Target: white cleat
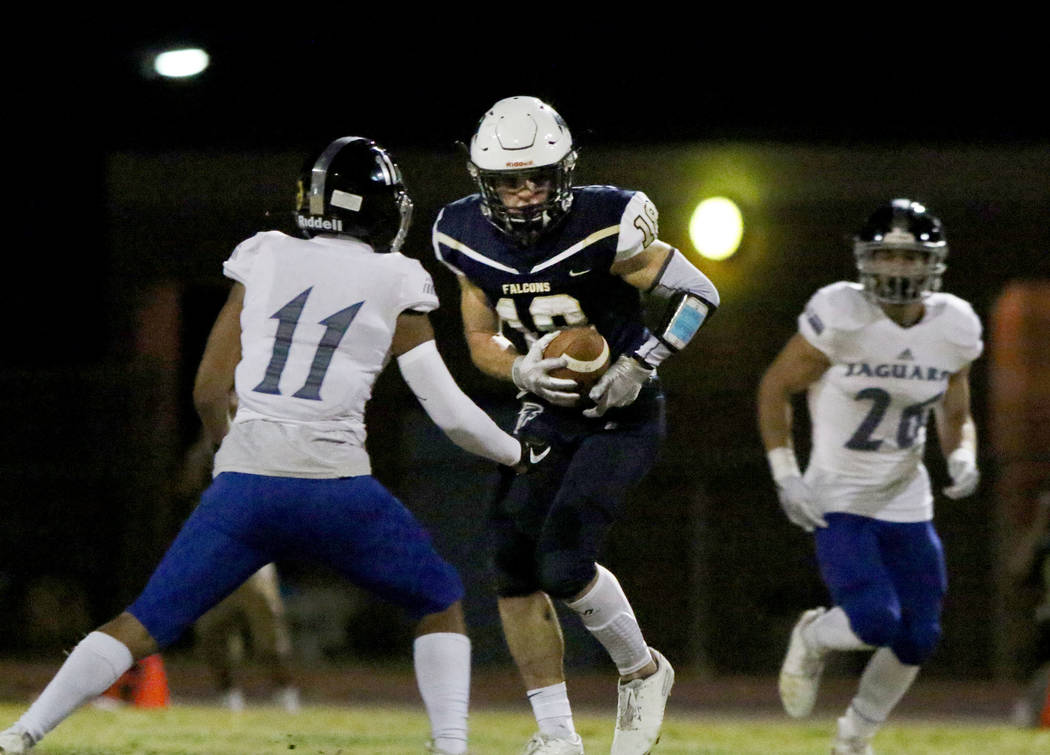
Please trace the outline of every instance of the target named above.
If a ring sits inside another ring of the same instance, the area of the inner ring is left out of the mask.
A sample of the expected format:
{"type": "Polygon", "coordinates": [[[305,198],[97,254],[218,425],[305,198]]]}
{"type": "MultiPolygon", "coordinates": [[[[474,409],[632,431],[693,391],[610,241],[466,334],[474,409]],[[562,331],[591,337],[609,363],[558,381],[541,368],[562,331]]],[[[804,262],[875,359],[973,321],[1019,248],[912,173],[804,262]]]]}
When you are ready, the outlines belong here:
{"type": "Polygon", "coordinates": [[[853,730],[846,718],[839,718],[837,724],[837,731],[831,751],[832,755],[876,755],[870,743],[871,738],[858,735],[853,730]]]}
{"type": "Polygon", "coordinates": [[[0,733],[0,753],[7,755],[18,755],[28,752],[33,747],[33,743],[28,734],[15,727],[12,727],[0,733]]]}
{"type": "Polygon", "coordinates": [[[654,649],[649,648],[658,670],[648,677],[619,683],[616,725],[610,755],[644,755],[650,752],[659,740],[666,702],[674,682],[674,671],[667,659],[654,649]]]}
{"type": "Polygon", "coordinates": [[[573,739],[560,738],[537,732],[530,739],[523,750],[521,755],[583,755],[584,751],[582,740],[579,734],[575,734],[573,739]]]}
{"type": "Polygon", "coordinates": [[[802,614],[792,631],[787,652],[779,674],[779,694],[785,711],[792,717],[801,718],[809,715],[814,707],[825,662],[825,654],[811,649],[805,642],[802,636],[802,631],[825,613],[825,608],[816,608],[807,611],[802,614]]]}

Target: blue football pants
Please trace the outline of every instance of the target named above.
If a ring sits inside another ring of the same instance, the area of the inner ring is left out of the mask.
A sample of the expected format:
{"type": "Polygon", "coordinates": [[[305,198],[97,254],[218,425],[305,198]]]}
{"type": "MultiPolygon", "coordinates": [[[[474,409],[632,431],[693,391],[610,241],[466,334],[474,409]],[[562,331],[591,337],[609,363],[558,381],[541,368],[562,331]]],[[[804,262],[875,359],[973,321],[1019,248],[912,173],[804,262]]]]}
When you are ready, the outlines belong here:
{"type": "Polygon", "coordinates": [[[867,645],[890,647],[902,663],[920,666],[934,651],[941,633],[940,618],[947,585],[947,576],[942,544],[931,522],[895,523],[844,513],[830,513],[824,516],[829,526],[816,530],[816,550],[822,576],[836,605],[841,606],[848,616],[853,630],[867,645]]]}
{"type": "Polygon", "coordinates": [[[173,642],[191,624],[265,564],[286,559],[310,559],[334,569],[356,585],[398,605],[415,618],[445,610],[463,597],[463,587],[456,570],[437,554],[429,536],[410,512],[372,476],[323,479],[288,478],[226,472],[216,477],[162,559],[141,594],[127,610],[141,622],[162,649],[173,642]]]}

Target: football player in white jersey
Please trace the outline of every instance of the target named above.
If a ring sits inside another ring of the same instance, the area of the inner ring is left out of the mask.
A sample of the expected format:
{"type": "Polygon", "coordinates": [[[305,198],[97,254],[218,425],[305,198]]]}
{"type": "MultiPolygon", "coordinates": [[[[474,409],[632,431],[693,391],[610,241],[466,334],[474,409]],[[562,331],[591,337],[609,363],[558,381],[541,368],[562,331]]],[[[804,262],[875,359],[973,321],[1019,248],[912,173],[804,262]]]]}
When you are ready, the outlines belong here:
{"type": "Polygon", "coordinates": [[[197,375],[193,396],[205,428],[217,448],[213,481],[141,593],[127,610],[80,641],[39,698],[13,726],[0,734],[0,753],[24,753],[82,703],[99,695],[135,661],[170,644],[201,615],[267,563],[292,555],[312,557],[372,592],[399,605],[418,620],[414,648],[416,676],[432,729],[427,751],[453,755],[465,752],[471,652],[461,609],[462,585],[455,570],[436,553],[426,532],[404,506],[373,478],[365,445],[364,412],[374,381],[391,356],[430,417],[462,448],[522,471],[523,444],[504,432],[457,387],[437,351],[427,313],[438,305],[430,277],[418,262],[399,253],[410,221],[411,205],[398,168],[384,149],[362,137],[337,139],[309,162],[300,182],[296,217],[305,240],[274,232],[261,233],[239,244],[223,268],[235,284],[212,330],[197,375]],[[230,390],[235,387],[239,406],[231,424],[228,412],[230,390]]]}
{"type": "Polygon", "coordinates": [[[553,108],[532,96],[500,99],[483,117],[471,142],[469,170],[479,191],[444,207],[433,228],[434,251],[459,279],[465,335],[476,367],[518,388],[522,402],[515,433],[549,442],[550,457],[536,473],[512,480],[499,495],[491,513],[499,610],[508,646],[522,676],[540,730],[526,744],[524,755],[574,755],[585,751],[573,723],[563,668],[563,639],[551,599],[559,600],[580,616],[585,627],[603,646],[619,671],[618,708],[612,755],[643,755],[656,744],[674,674],[668,659],[647,645],[631,605],[614,574],[597,561],[626,492],[650,470],[665,432],[664,402],[656,367],[690,342],[720,302],[716,286],[678,251],[658,239],[658,210],[644,193],[611,186],[572,186],[576,151],[567,125],[553,108]],[[595,326],[608,343],[612,365],[585,396],[575,382],[550,375],[565,359],[545,359],[542,352],[561,327],[595,326]],[[651,331],[643,321],[640,290],[666,302],[663,324],[651,331]]]}
{"type": "Polygon", "coordinates": [[[948,249],[942,224],[918,202],[897,198],[872,214],[853,241],[860,283],[837,282],[818,290],[798,318],[799,328],[762,377],[758,395],[758,421],[781,505],[790,521],[815,535],[817,558],[834,606],[804,611],[792,632],[779,680],[780,697],[788,714],[802,718],[812,711],[827,654],[835,650],[874,650],[851,704],[838,722],[832,753],[872,753],[871,739],[911,684],[938,642],[946,573],[941,543],[933,526],[933,496],[923,457],[928,417],[932,411],[953,484],[943,490],[953,500],[973,494],[978,486],[977,437],[970,407],[969,369],[983,349],[981,323],[968,303],[939,289],[948,249]],[[793,450],[791,395],[806,390],[812,427],[812,448],[805,474],[801,473],[793,450]]]}

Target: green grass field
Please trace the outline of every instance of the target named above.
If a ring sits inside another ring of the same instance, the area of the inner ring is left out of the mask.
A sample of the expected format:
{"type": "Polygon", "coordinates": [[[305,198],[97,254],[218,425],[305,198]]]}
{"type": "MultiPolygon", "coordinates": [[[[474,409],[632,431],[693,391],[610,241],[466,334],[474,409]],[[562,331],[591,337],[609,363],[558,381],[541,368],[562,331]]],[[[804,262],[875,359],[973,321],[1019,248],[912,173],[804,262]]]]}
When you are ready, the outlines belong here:
{"type": "MultiPolygon", "coordinates": [[[[307,707],[297,716],[259,707],[237,715],[220,709],[179,704],[159,712],[132,708],[111,711],[88,708],[78,711],[33,751],[44,755],[336,755],[422,753],[427,733],[426,719],[420,709],[307,707]]],[[[688,717],[673,713],[667,718],[661,742],[653,755],[700,753],[715,755],[804,755],[828,752],[833,719],[818,719],[800,724],[783,719],[688,717]]],[[[1003,726],[948,722],[926,723],[903,721],[888,726],[874,741],[878,755],[917,755],[948,753],[963,755],[1020,755],[1024,753],[1050,753],[1050,730],[1024,730],[1003,726]]],[[[531,717],[526,713],[479,710],[471,714],[471,752],[481,754],[516,754],[534,729],[531,717]]],[[[577,713],[577,725],[590,755],[608,752],[612,733],[612,719],[577,713]]],[[[23,708],[3,703],[0,707],[0,721],[12,721],[23,708]]]]}

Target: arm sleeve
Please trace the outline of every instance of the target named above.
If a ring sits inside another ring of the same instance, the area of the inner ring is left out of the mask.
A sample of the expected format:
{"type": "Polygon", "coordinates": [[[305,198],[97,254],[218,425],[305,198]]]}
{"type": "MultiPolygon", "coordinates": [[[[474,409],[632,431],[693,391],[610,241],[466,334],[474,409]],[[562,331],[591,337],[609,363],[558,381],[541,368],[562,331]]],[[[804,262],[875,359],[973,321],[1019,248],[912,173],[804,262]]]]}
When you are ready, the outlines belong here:
{"type": "Polygon", "coordinates": [[[706,321],[715,311],[720,303],[720,297],[717,289],[710,279],[689,262],[677,249],[673,248],[649,293],[655,297],[668,300],[660,325],[642,344],[634,354],[652,368],[658,366],[670,355],[686,347],[706,321]]]}
{"type": "Polygon", "coordinates": [[[505,432],[458,387],[442,359],[432,339],[419,345],[398,357],[398,365],[402,375],[428,415],[455,444],[467,451],[505,465],[515,465],[520,459],[521,447],[519,441],[505,432]]]}

